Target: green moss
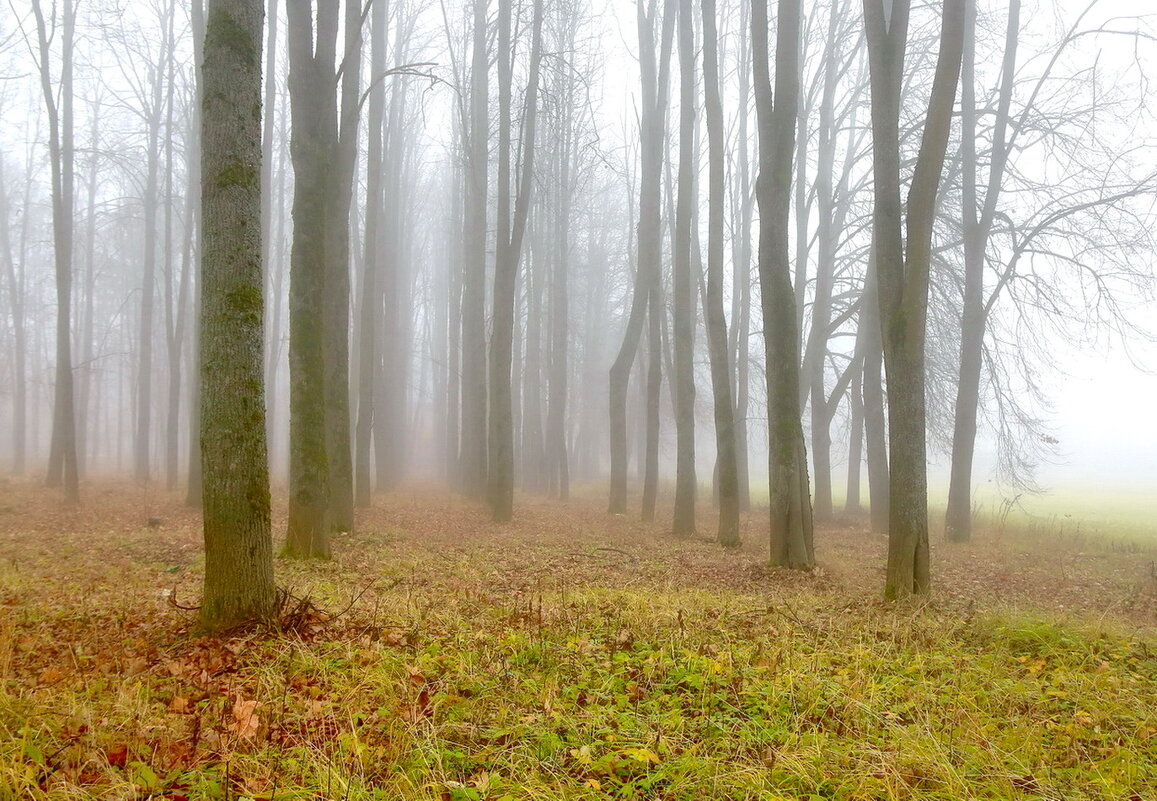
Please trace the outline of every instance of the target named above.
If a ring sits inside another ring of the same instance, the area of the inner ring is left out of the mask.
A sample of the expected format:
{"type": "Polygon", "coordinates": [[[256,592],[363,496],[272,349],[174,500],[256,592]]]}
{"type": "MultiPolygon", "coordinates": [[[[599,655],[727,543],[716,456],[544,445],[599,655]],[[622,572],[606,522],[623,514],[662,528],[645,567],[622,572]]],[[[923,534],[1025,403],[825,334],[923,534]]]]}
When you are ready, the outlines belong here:
{"type": "Polygon", "coordinates": [[[255,316],[259,318],[263,311],[263,296],[259,287],[246,284],[242,284],[231,287],[226,295],[228,308],[236,314],[242,316],[255,316]]]}
{"type": "Polygon", "coordinates": [[[218,7],[210,12],[206,23],[205,48],[207,52],[212,53],[216,50],[225,50],[230,52],[245,66],[252,69],[258,67],[260,53],[252,35],[222,8],[218,7]]]}
{"type": "Polygon", "coordinates": [[[226,189],[234,187],[243,188],[257,188],[259,180],[259,170],[253,165],[247,164],[241,161],[234,161],[223,168],[217,175],[215,183],[218,189],[226,189]]]}

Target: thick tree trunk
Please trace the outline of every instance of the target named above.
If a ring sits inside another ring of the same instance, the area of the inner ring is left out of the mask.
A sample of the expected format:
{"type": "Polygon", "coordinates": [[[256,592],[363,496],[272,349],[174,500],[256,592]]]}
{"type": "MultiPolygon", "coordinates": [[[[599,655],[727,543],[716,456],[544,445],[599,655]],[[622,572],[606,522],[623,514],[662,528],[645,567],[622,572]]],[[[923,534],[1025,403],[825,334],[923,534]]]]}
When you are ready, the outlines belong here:
{"type": "Polygon", "coordinates": [[[330,473],[326,403],[326,321],[331,295],[325,286],[332,273],[327,267],[327,225],[335,218],[330,209],[329,175],[336,169],[334,146],[337,128],[332,81],[337,25],[337,6],[327,7],[318,17],[316,54],[313,43],[313,16],[310,0],[289,0],[290,99],[292,116],[291,153],[294,168],[293,231],[290,289],[290,436],[289,507],[286,552],[293,556],[329,558],[330,473]]]}
{"type": "Polygon", "coordinates": [[[202,231],[203,273],[201,303],[202,458],[205,462],[204,511],[205,577],[200,619],[202,627],[214,630],[272,617],[276,610],[262,380],[263,320],[260,195],[261,67],[263,4],[258,0],[210,0],[204,47],[202,137],[203,144],[202,231]]]}
{"type": "Polygon", "coordinates": [[[900,202],[899,114],[910,0],[893,0],[889,17],[882,0],[864,0],[872,92],[873,161],[875,202],[874,231],[883,348],[888,385],[890,480],[889,554],[885,598],[896,599],[930,592],[927,502],[926,426],[924,351],[932,232],[936,201],[950,129],[963,43],[963,0],[945,0],[939,55],[919,154],[904,214],[900,202]]]}
{"type": "Polygon", "coordinates": [[[768,400],[771,563],[806,570],[814,565],[813,528],[800,404],[800,347],[796,300],[789,263],[789,205],[799,88],[800,0],[780,0],[777,27],[775,93],[773,98],[768,61],[768,21],[766,0],[752,0],[752,35],[756,102],[760,150],[760,168],[756,191],[760,211],[759,268],[763,314],[768,400]]]}

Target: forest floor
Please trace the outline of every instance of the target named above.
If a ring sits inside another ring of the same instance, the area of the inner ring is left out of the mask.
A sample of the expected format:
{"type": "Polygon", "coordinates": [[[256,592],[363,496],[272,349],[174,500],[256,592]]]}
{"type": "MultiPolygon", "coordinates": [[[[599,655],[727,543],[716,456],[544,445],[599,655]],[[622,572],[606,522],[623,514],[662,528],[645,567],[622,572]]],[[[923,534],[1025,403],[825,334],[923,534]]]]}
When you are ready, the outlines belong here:
{"type": "MultiPolygon", "coordinates": [[[[705,536],[677,541],[664,527],[606,515],[601,497],[558,502],[520,496],[514,525],[493,525],[480,505],[419,485],[380,498],[359,516],[357,533],[336,536],[332,562],[277,560],[278,583],[288,591],[280,629],[209,639],[192,633],[201,568],[199,516],[175,495],[128,484],[89,484],[79,510],[26,480],[0,479],[0,799],[278,799],[427,799],[434,801],[593,799],[1157,799],[1157,542],[1090,536],[1045,525],[983,530],[969,545],[933,544],[934,595],[926,604],[886,605],[880,600],[886,542],[857,519],[817,530],[818,570],[808,574],[767,568],[765,512],[744,519],[744,547],[726,553],[705,536]]],[[[283,530],[284,500],[275,507],[275,531],[283,530]]],[[[704,508],[700,530],[712,532],[712,510],[704,508]]]]}

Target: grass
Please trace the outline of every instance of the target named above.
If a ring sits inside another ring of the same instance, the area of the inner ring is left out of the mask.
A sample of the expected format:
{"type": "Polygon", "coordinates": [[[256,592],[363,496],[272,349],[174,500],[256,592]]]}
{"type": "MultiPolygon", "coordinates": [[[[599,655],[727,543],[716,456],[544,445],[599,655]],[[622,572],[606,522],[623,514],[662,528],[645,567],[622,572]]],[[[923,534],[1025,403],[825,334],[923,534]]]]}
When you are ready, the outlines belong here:
{"type": "Polygon", "coordinates": [[[807,576],[765,568],[759,516],[745,521],[745,549],[726,554],[705,540],[674,541],[661,530],[605,517],[596,506],[524,500],[516,527],[494,527],[470,504],[428,491],[385,499],[361,521],[360,533],[339,539],[333,563],[278,561],[278,580],[312,602],[286,617],[292,628],[207,640],[189,636],[189,613],[171,607],[158,593],[173,588],[182,600],[195,595],[199,574],[195,525],[170,499],[155,501],[167,524],[159,533],[132,523],[142,504],[114,493],[92,515],[101,524],[36,519],[37,493],[30,491],[17,520],[0,519],[0,542],[12,556],[0,570],[0,799],[419,799],[463,801],[518,799],[1151,799],[1157,791],[1157,624],[1143,567],[1112,582],[1136,557],[1108,549],[1079,560],[1070,553],[1066,575],[1038,580],[1027,570],[1015,594],[993,592],[1012,551],[1045,563],[1056,555],[1016,532],[936,554],[938,596],[923,606],[887,606],[876,600],[881,543],[859,528],[820,532],[822,570],[807,576]],[[1089,607],[1076,607],[1061,584],[1089,597],[1089,607]],[[65,522],[69,533],[45,534],[65,522]]]}

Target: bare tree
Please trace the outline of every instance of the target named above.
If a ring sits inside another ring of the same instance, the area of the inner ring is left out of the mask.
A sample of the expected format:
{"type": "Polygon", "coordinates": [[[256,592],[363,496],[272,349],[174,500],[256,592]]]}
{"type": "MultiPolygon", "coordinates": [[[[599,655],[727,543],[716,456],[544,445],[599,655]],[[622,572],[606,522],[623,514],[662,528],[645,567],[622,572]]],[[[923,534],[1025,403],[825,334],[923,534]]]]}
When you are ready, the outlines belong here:
{"type": "Polygon", "coordinates": [[[963,46],[963,0],[945,0],[942,14],[940,48],[922,139],[905,210],[900,203],[900,172],[899,113],[911,0],[892,0],[890,11],[884,0],[864,0],[871,80],[874,192],[874,237],[884,358],[888,385],[890,496],[889,554],[885,596],[892,600],[930,591],[928,540],[925,386],[925,337],[932,235],[937,196],[949,134],[963,46]]]}
{"type": "Polygon", "coordinates": [[[799,92],[800,0],[780,0],[778,8],[774,96],[769,71],[767,0],[752,0],[752,53],[754,61],[754,85],[760,149],[760,167],[756,190],[760,216],[759,252],[758,259],[764,327],[768,403],[771,563],[805,569],[814,566],[812,518],[800,405],[799,325],[789,263],[789,205],[799,92]]]}
{"type": "Polygon", "coordinates": [[[55,389],[52,442],[48,467],[47,482],[49,486],[63,486],[67,502],[79,503],[79,468],[77,446],[73,372],[71,319],[73,267],[73,156],[73,51],[75,43],[75,0],[63,0],[61,25],[61,70],[58,103],[52,80],[50,23],[55,26],[55,19],[46,20],[39,0],[33,0],[33,11],[36,19],[38,63],[41,85],[49,123],[49,152],[52,177],[54,253],[57,307],[55,389]]]}
{"type": "Polygon", "coordinates": [[[711,368],[716,436],[719,510],[718,539],[725,546],[739,545],[739,485],[733,398],[726,318],[723,303],[725,183],[723,112],[719,86],[718,39],[715,0],[702,0],[704,73],[709,171],[708,256],[705,308],[711,368]]]}
{"type": "Polygon", "coordinates": [[[255,620],[266,620],[276,612],[263,394],[263,314],[260,190],[261,140],[261,54],[264,11],[262,0],[209,0],[204,47],[202,130],[202,252],[201,315],[202,457],[205,463],[204,505],[205,575],[200,621],[203,628],[216,630],[255,620]]]}
{"type": "Polygon", "coordinates": [[[496,522],[508,522],[513,515],[514,464],[515,460],[511,378],[516,285],[523,240],[529,214],[534,166],[535,141],[541,56],[542,0],[535,0],[531,33],[532,39],[525,102],[519,184],[513,205],[511,201],[511,107],[512,85],[511,0],[499,0],[498,57],[499,104],[497,231],[493,326],[490,355],[489,388],[488,497],[493,518],[496,522]]]}

